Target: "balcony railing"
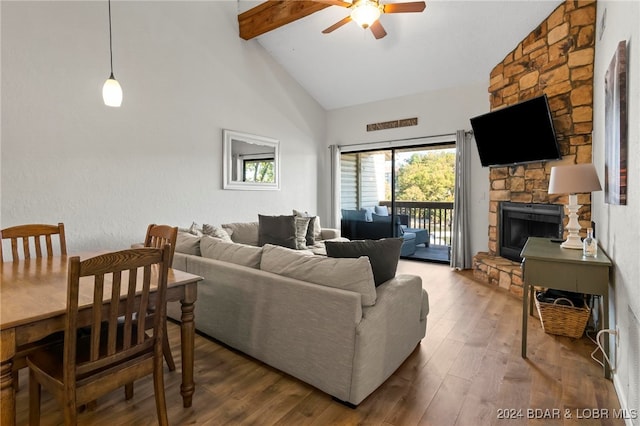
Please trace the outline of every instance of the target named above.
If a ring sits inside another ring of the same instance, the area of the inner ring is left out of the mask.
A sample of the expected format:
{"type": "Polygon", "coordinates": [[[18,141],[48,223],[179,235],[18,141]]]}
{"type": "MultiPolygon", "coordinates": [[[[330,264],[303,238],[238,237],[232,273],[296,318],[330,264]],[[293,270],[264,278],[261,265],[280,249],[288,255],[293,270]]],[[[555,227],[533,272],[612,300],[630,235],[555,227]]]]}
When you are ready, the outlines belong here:
{"type": "MultiPolygon", "coordinates": [[[[408,228],[428,229],[430,236],[430,243],[436,245],[451,246],[451,230],[453,215],[454,202],[428,202],[406,201],[395,201],[396,214],[408,215],[409,219],[408,228]]],[[[391,201],[381,201],[378,203],[391,209],[391,201]]]]}

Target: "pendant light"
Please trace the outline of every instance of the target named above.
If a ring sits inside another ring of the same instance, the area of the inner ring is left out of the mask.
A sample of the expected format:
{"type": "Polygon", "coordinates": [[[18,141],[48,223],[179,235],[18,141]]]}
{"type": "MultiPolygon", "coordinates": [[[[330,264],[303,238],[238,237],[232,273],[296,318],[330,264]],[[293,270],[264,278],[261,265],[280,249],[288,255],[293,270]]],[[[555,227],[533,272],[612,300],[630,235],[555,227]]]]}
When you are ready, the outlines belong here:
{"type": "Polygon", "coordinates": [[[102,92],[105,105],[113,107],[119,107],[121,106],[123,94],[122,89],[119,83],[115,78],[113,72],[113,64],[112,41],[111,16],[111,0],[108,0],[109,20],[109,34],[110,56],[110,65],[111,73],[108,79],[105,81],[102,92]]]}

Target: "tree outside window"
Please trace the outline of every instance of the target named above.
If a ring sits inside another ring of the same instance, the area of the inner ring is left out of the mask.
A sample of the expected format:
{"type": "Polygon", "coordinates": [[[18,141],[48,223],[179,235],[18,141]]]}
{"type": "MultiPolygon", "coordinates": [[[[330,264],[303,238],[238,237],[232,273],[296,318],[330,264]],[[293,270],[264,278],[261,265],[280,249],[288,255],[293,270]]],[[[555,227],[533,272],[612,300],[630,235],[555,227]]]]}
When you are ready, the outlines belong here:
{"type": "Polygon", "coordinates": [[[272,183],[275,181],[274,170],[274,162],[273,158],[268,158],[266,159],[247,159],[243,160],[243,176],[245,182],[263,182],[272,183]]]}

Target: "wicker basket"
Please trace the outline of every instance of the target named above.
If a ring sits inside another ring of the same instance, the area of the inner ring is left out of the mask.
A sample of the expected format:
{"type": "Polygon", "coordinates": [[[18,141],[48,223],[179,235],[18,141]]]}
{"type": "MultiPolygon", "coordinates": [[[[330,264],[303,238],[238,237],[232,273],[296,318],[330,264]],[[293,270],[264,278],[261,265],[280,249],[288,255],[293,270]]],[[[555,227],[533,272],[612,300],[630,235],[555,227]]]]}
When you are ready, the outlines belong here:
{"type": "Polygon", "coordinates": [[[535,296],[535,301],[537,309],[543,329],[546,333],[565,336],[573,338],[580,338],[583,334],[590,315],[590,310],[588,306],[580,307],[575,307],[570,299],[562,298],[557,298],[554,303],[540,302],[535,296]],[[570,305],[557,304],[561,301],[570,303],[570,305]]]}

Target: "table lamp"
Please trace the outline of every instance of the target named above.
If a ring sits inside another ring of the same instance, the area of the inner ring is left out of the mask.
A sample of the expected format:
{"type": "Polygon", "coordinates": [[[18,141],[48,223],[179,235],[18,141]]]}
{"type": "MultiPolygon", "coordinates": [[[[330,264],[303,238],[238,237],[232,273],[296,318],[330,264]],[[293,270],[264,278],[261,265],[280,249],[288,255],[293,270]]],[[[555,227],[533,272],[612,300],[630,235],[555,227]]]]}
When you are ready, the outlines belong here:
{"type": "Polygon", "coordinates": [[[566,227],[568,233],[568,237],[561,245],[561,247],[571,249],[582,249],[583,245],[579,235],[581,227],[578,220],[578,211],[583,206],[578,204],[577,193],[588,193],[592,191],[597,191],[602,190],[595,167],[591,162],[586,164],[581,164],[557,166],[552,167],[550,177],[548,194],[558,194],[569,193],[569,202],[565,207],[569,214],[569,220],[566,227]]]}

